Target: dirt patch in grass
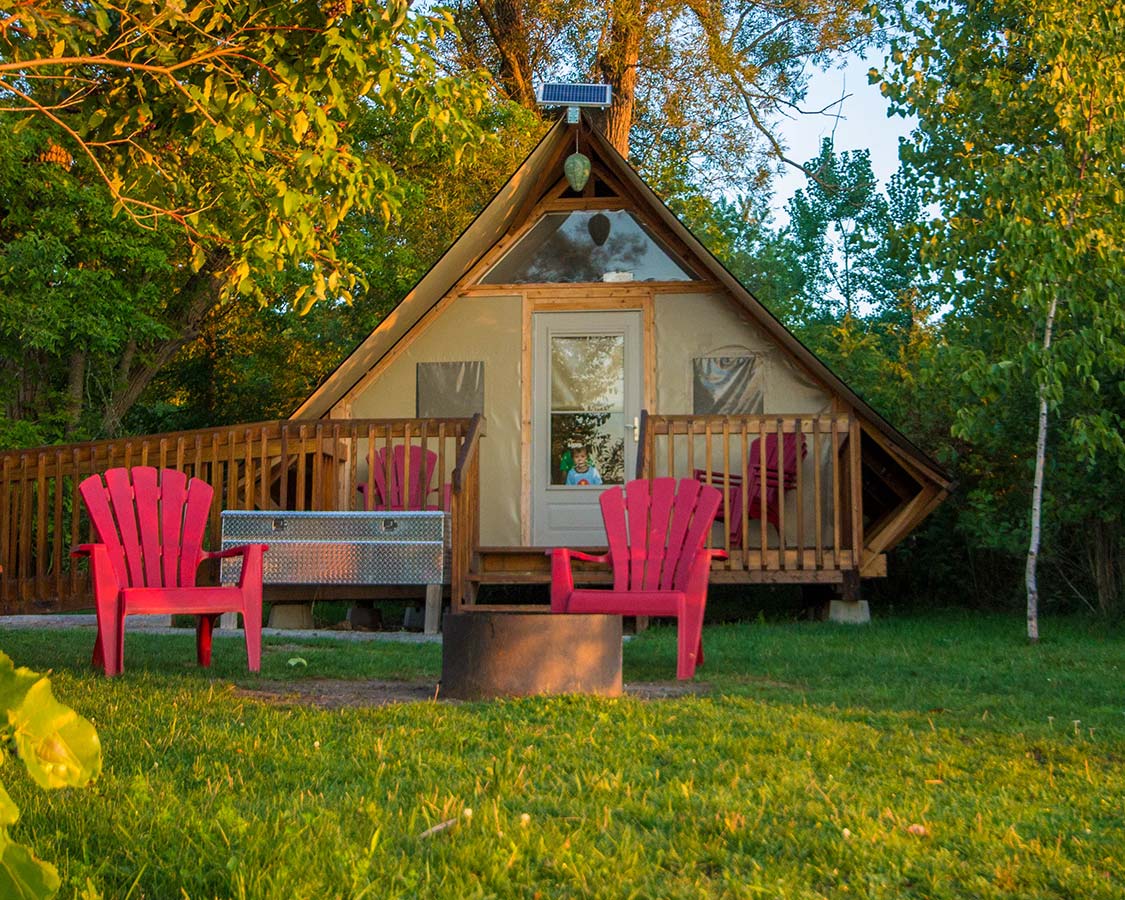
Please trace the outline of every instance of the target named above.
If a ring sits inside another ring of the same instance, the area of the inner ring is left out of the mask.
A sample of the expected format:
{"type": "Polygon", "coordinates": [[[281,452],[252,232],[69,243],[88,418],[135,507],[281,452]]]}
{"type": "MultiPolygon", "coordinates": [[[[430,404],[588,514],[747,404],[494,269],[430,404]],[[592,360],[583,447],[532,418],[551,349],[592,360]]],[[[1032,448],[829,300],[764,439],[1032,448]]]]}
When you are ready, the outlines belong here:
{"type": "MultiPolygon", "coordinates": [[[[239,687],[235,689],[236,696],[276,705],[313,706],[324,709],[377,707],[395,703],[434,701],[457,703],[442,697],[438,685],[431,681],[404,681],[325,679],[311,679],[306,681],[286,682],[262,681],[251,687],[239,687]]],[[[710,693],[710,686],[705,683],[671,681],[628,684],[624,686],[624,695],[643,700],[671,699],[692,695],[705,695],[710,693]]]]}
{"type": "Polygon", "coordinates": [[[394,703],[427,701],[435,699],[436,684],[432,682],[334,679],[311,679],[297,682],[260,682],[252,688],[236,688],[236,695],[270,704],[285,705],[314,706],[326,709],[361,707],[376,707],[394,703]]]}
{"type": "Polygon", "coordinates": [[[643,700],[673,699],[688,696],[704,696],[711,693],[711,686],[704,682],[689,682],[670,681],[666,682],[652,682],[624,684],[624,695],[643,700]]]}

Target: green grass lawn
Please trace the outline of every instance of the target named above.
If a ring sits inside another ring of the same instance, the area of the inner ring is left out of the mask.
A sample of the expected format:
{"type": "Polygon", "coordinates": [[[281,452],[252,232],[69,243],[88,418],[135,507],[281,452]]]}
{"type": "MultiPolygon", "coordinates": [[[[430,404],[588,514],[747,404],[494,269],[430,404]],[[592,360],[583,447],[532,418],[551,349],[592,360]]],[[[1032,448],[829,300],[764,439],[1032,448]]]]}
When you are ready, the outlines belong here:
{"type": "MultiPolygon", "coordinates": [[[[426,702],[332,711],[246,699],[234,685],[253,686],[240,641],[217,639],[213,671],[195,670],[192,637],[127,636],[125,677],[108,682],[88,669],[89,634],[13,632],[0,635],[0,647],[19,664],[54,672],[55,693],[95,722],[103,742],[106,771],[89,790],[38,792],[11,762],[2,777],[24,816],[11,833],[60,868],[64,897],[146,898],[635,897],[1119,898],[1125,895],[1125,632],[1075,621],[1045,620],[1039,647],[1024,643],[1021,618],[951,613],[876,621],[868,627],[758,623],[707,627],[703,694],[673,699],[544,698],[460,705],[426,702]],[[453,818],[459,824],[425,838],[426,829],[453,818]]],[[[262,679],[438,678],[441,647],[375,643],[273,641],[267,643],[262,679]]],[[[625,645],[625,681],[670,680],[675,669],[674,631],[660,627],[625,645]]]]}

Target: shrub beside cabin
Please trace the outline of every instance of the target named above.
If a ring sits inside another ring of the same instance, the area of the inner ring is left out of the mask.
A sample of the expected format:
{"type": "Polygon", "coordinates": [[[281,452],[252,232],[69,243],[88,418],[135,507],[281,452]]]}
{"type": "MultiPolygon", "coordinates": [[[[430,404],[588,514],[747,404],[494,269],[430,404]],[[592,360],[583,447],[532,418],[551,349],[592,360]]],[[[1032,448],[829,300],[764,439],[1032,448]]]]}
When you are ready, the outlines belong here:
{"type": "Polygon", "coordinates": [[[724,491],[723,520],[713,529],[712,544],[729,549],[730,560],[715,564],[712,582],[833,583],[853,598],[860,578],[885,575],[887,554],[946,497],[950,477],[855,394],[775,319],[689,232],[585,118],[578,125],[556,124],[492,201],[397,307],[286,421],[4,454],[0,517],[0,603],[6,611],[74,607],[83,593],[82,576],[65,564],[61,550],[82,526],[64,521],[62,500],[78,475],[129,461],[175,466],[212,481],[222,509],[444,508],[451,513],[451,591],[454,607],[475,606],[482,583],[546,582],[550,568],[541,548],[605,546],[597,498],[602,486],[639,477],[697,477],[724,491]],[[562,169],[576,142],[592,162],[592,175],[580,194],[570,189],[562,169]],[[51,519],[64,525],[45,539],[31,534],[51,519]],[[388,493],[390,480],[416,488],[388,493]]]}

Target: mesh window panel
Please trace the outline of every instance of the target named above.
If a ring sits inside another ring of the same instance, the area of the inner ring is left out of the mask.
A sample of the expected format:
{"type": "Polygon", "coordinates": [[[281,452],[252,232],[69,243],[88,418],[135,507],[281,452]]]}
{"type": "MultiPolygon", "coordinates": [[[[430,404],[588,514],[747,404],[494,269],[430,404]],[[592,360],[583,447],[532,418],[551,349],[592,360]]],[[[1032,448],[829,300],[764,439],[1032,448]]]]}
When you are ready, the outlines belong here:
{"type": "Polygon", "coordinates": [[[418,363],[416,369],[416,409],[418,418],[466,418],[484,411],[484,365],[482,361],[457,362],[418,363]]]}
{"type": "Polygon", "coordinates": [[[693,413],[699,415],[742,415],[759,414],[764,411],[765,380],[763,376],[764,370],[755,356],[721,356],[697,358],[693,360],[693,413]]]}

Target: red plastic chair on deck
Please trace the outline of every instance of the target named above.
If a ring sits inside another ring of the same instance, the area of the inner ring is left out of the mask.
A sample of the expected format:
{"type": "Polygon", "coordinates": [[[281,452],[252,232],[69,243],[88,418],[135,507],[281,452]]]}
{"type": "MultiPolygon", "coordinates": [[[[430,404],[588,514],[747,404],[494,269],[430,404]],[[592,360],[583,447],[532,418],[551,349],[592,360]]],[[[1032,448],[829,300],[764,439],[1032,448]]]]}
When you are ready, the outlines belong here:
{"type": "Polygon", "coordinates": [[[722,489],[724,483],[729,483],[730,514],[721,508],[716,520],[726,521],[732,549],[742,545],[742,514],[743,494],[747,495],[747,521],[764,519],[776,528],[780,528],[779,508],[784,492],[796,488],[796,466],[807,456],[807,445],[803,434],[784,433],[782,443],[784,456],[779,467],[777,434],[766,434],[765,494],[762,493],[760,439],[754,439],[747,454],[750,471],[749,484],[742,476],[713,471],[708,475],[705,469],[694,469],[696,480],[722,489]]]}
{"type": "Polygon", "coordinates": [[[596,556],[564,548],[552,549],[551,608],[555,613],[595,613],[629,615],[675,616],[678,628],[678,679],[691,679],[697,666],[703,663],[702,630],[711,560],[727,556],[724,550],[709,550],[704,547],[721,500],[720,491],[691,479],[662,478],[630,481],[624,488],[612,487],[600,494],[600,502],[609,545],[608,554],[596,556]],[[612,589],[575,589],[570,559],[612,563],[615,583],[612,589]]]}
{"type": "Polygon", "coordinates": [[[213,496],[212,486],[175,470],[137,467],[109,469],[104,476],[91,475],[78,486],[100,542],[74,547],[72,556],[89,556],[97,615],[98,633],[93,656],[94,665],[103,667],[107,677],[123,672],[124,619],[129,614],[197,614],[197,656],[200,666],[210,666],[213,627],[220,613],[239,612],[243,617],[249,671],[260,671],[262,612],[262,562],[266,544],[249,544],[219,552],[204,552],[202,544],[213,496]],[[242,555],[243,561],[239,585],[231,587],[196,586],[197,570],[203,560],[242,555]]]}
{"type": "Polygon", "coordinates": [[[440,492],[443,505],[428,503],[432,494],[439,494],[439,488],[431,485],[438,458],[437,454],[418,445],[410,445],[409,474],[406,465],[407,455],[402,444],[393,447],[389,486],[387,479],[387,452],[385,447],[376,450],[374,466],[369,475],[369,481],[358,484],[357,488],[363,499],[362,508],[367,510],[367,495],[373,483],[374,489],[372,510],[450,510],[450,484],[443,485],[440,492]],[[404,489],[409,477],[408,490],[404,489]]]}

